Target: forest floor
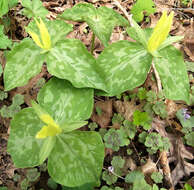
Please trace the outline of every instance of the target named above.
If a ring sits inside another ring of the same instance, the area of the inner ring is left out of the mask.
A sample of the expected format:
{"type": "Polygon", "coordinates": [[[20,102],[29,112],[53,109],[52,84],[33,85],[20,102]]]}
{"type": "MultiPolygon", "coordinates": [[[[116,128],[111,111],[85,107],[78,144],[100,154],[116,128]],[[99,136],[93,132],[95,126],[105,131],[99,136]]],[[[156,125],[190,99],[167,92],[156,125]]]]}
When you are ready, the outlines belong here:
{"type": "MultiPolygon", "coordinates": [[[[144,173],[147,182],[152,185],[153,181],[150,177],[150,173],[158,171],[162,174],[163,178],[162,182],[157,184],[160,188],[173,189],[183,189],[185,183],[190,184],[194,189],[194,155],[194,147],[190,146],[185,143],[184,135],[182,131],[183,127],[176,115],[178,110],[182,110],[191,117],[194,117],[194,105],[187,105],[182,101],[174,101],[166,99],[161,101],[165,106],[159,115],[153,113],[152,127],[150,131],[159,133],[160,135],[169,139],[170,143],[170,147],[169,151],[159,151],[154,154],[148,153],[145,145],[139,142],[137,136],[132,139],[130,145],[120,148],[119,151],[114,151],[110,148],[106,148],[105,153],[106,157],[104,163],[103,171],[109,171],[113,157],[119,156],[126,162],[122,168],[122,176],[118,176],[117,182],[107,186],[107,181],[102,179],[102,186],[105,185],[110,188],[119,187],[125,189],[131,188],[123,179],[129,170],[133,171],[138,168],[144,173]],[[160,115],[165,114],[165,117],[160,115]]],[[[157,91],[157,85],[151,74],[149,74],[144,84],[132,91],[128,91],[117,97],[95,97],[95,104],[92,116],[89,120],[90,125],[83,127],[83,130],[93,130],[105,133],[109,128],[119,129],[125,120],[132,121],[132,116],[135,110],[142,110],[147,101],[140,101],[136,95],[143,89],[157,91]]],[[[16,168],[13,163],[10,156],[7,152],[7,144],[10,128],[10,117],[6,118],[0,114],[0,189],[17,190],[27,189],[36,190],[42,189],[46,190],[53,189],[63,189],[60,185],[55,184],[48,176],[46,163],[38,167],[33,168],[21,169],[16,168]]],[[[184,59],[187,64],[190,86],[194,85],[193,69],[189,62],[194,62],[194,5],[194,1],[189,1],[184,5],[178,0],[154,0],[156,7],[156,12],[145,18],[140,24],[142,28],[154,27],[161,16],[164,10],[170,11],[174,11],[174,19],[170,34],[174,36],[184,36],[183,40],[173,45],[180,50],[184,54],[184,59]]],[[[42,84],[51,77],[44,66],[41,73],[30,81],[26,86],[16,88],[8,92],[3,100],[0,100],[0,110],[4,105],[9,106],[13,103],[13,97],[18,94],[22,95],[24,100],[20,106],[22,108],[28,107],[31,99],[36,99],[37,94],[42,84]]],[[[58,14],[80,2],[88,2],[93,4],[97,7],[102,6],[106,6],[115,10],[124,16],[123,12],[115,5],[114,1],[106,0],[89,0],[85,1],[73,0],[42,0],[44,7],[49,10],[48,19],[55,19],[58,14]]],[[[19,2],[18,5],[10,10],[7,17],[11,23],[7,27],[7,34],[12,40],[17,42],[28,36],[25,30],[25,25],[26,27],[30,20],[21,14],[22,7],[19,2]]],[[[92,32],[86,23],[70,22],[74,24],[74,30],[67,37],[80,39],[88,49],[90,49],[92,36],[92,32]]],[[[123,27],[116,27],[113,32],[111,37],[110,44],[119,40],[132,40],[123,31],[123,27]]],[[[123,0],[119,3],[129,14],[134,3],[133,0],[123,0]]],[[[97,38],[95,42],[94,55],[97,57],[104,48],[104,47],[97,38]]],[[[4,51],[0,49],[0,62],[4,66],[6,63],[4,56],[4,51]]],[[[3,79],[3,75],[0,78],[0,89],[2,92],[4,88],[3,79]]],[[[137,133],[141,134],[141,129],[138,129],[137,133]]]]}

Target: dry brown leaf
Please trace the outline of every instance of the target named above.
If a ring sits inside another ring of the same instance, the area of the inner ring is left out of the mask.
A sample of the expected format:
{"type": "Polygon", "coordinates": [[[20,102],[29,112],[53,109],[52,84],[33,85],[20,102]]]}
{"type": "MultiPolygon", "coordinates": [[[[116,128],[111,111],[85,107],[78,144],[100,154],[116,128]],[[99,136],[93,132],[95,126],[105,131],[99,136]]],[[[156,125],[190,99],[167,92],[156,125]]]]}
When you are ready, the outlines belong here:
{"type": "Polygon", "coordinates": [[[170,159],[173,160],[175,160],[176,166],[172,172],[172,180],[175,186],[181,178],[185,176],[188,176],[192,173],[190,172],[194,172],[194,165],[186,161],[185,159],[190,160],[190,161],[194,159],[194,158],[193,154],[188,151],[185,147],[182,141],[181,137],[177,138],[176,137],[174,144],[172,145],[176,146],[174,148],[175,151],[173,155],[170,159]]]}
{"type": "Polygon", "coordinates": [[[140,110],[142,107],[142,105],[141,104],[137,105],[136,106],[135,101],[123,101],[125,102],[118,100],[113,102],[113,106],[116,111],[122,115],[123,115],[126,120],[132,121],[134,111],[136,110],[140,110]]]}
{"type": "Polygon", "coordinates": [[[107,100],[109,101],[97,101],[94,106],[93,115],[92,113],[91,119],[92,121],[97,123],[100,127],[105,128],[107,128],[109,125],[111,121],[111,119],[113,115],[112,104],[112,100],[107,100]],[[100,108],[102,112],[99,116],[96,111],[96,107],[100,108]]]}

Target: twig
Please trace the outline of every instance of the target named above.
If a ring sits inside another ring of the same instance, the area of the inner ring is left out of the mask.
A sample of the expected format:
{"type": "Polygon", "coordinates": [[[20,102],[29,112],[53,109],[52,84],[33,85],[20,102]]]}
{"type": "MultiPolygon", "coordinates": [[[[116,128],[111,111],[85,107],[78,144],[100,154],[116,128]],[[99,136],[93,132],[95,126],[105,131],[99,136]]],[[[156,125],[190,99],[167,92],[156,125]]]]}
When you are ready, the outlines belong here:
{"type": "Polygon", "coordinates": [[[103,167],[103,169],[108,171],[119,178],[125,180],[125,178],[121,176],[118,175],[112,171],[107,170],[109,169],[103,167]]]}
{"type": "Polygon", "coordinates": [[[129,15],[125,9],[123,8],[118,0],[113,0],[114,4],[121,10],[130,23],[131,23],[130,20],[131,20],[129,15]]]}

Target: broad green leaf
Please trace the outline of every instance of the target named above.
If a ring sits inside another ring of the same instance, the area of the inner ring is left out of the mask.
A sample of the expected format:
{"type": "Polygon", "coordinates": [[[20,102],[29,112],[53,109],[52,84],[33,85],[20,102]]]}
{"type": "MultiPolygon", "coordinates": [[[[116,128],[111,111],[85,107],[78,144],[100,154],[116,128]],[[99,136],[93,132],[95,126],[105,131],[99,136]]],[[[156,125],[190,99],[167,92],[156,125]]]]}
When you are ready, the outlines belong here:
{"type": "MultiPolygon", "coordinates": [[[[68,33],[72,31],[73,29],[71,24],[68,24],[61,20],[56,20],[50,21],[47,19],[42,18],[42,20],[46,26],[46,27],[48,30],[51,40],[52,47],[54,47],[57,42],[61,40],[65,39],[65,37],[68,33]]],[[[30,23],[26,28],[26,30],[27,32],[32,31],[37,34],[39,34],[38,35],[40,39],[39,31],[38,27],[35,21],[35,20],[31,22],[30,23]]]]}
{"type": "Polygon", "coordinates": [[[140,22],[142,21],[144,17],[144,13],[146,13],[146,16],[150,16],[148,15],[155,13],[155,11],[156,11],[154,2],[151,0],[137,0],[137,1],[133,6],[131,10],[131,14],[133,14],[133,18],[136,22],[140,22]]]}
{"type": "Polygon", "coordinates": [[[42,160],[39,154],[42,146],[43,146],[44,141],[35,138],[36,133],[40,130],[43,125],[43,124],[36,114],[33,110],[32,108],[27,108],[20,111],[20,112],[15,115],[11,122],[11,127],[9,139],[8,144],[8,150],[6,150],[10,153],[16,167],[24,168],[27,167],[33,167],[41,164],[42,160]]]}
{"type": "Polygon", "coordinates": [[[85,21],[93,31],[94,33],[99,39],[103,44],[105,46],[107,46],[111,36],[112,31],[115,26],[128,26],[129,24],[127,20],[115,11],[112,9],[105,7],[101,7],[97,9],[92,5],[90,4],[85,3],[81,3],[74,6],[74,7],[70,9],[66,9],[59,17],[64,19],[66,20],[81,21],[85,21]]]}
{"type": "Polygon", "coordinates": [[[29,18],[34,17],[44,17],[49,13],[47,9],[43,6],[41,1],[39,0],[32,0],[34,1],[28,0],[22,0],[22,5],[24,8],[22,12],[23,12],[23,14],[29,18]]]}
{"type": "Polygon", "coordinates": [[[75,39],[66,39],[62,41],[57,43],[56,46],[51,49],[47,57],[47,66],[49,73],[59,78],[69,80],[73,85],[74,86],[78,88],[83,88],[87,87],[105,90],[106,88],[104,82],[96,71],[95,68],[97,66],[95,58],[90,54],[86,48],[79,40],[75,39]]]}
{"type": "MultiPolygon", "coordinates": [[[[134,89],[136,87],[142,84],[145,80],[149,71],[151,65],[152,57],[151,55],[147,53],[143,46],[139,44],[126,41],[120,41],[110,45],[109,47],[105,48],[103,52],[99,56],[97,60],[97,64],[99,73],[101,74],[101,78],[103,78],[107,87],[108,96],[112,96],[120,94],[125,91],[134,89]]],[[[103,94],[102,92],[98,94],[103,94]]]]}
{"type": "Polygon", "coordinates": [[[1,17],[8,12],[9,9],[8,4],[8,0],[1,0],[0,3],[0,17],[1,17]]]}
{"type": "Polygon", "coordinates": [[[61,184],[65,186],[72,187],[80,186],[86,183],[94,183],[92,182],[98,183],[100,177],[103,164],[104,154],[104,146],[101,138],[99,134],[95,132],[74,131],[74,132],[64,134],[60,134],[57,138],[55,146],[48,158],[48,171],[50,175],[56,182],[61,184]]]}
{"type": "Polygon", "coordinates": [[[156,69],[158,72],[161,79],[162,85],[164,89],[164,93],[166,97],[166,98],[174,100],[183,100],[189,103],[189,81],[186,69],[186,66],[183,59],[181,52],[174,47],[173,46],[169,46],[159,51],[159,53],[161,57],[155,57],[154,60],[155,65],[156,69]]]}
{"type": "Polygon", "coordinates": [[[44,61],[44,55],[40,55],[40,48],[35,45],[31,39],[28,38],[23,40],[19,43],[14,46],[11,51],[7,53],[6,60],[7,60],[4,72],[4,78],[5,90],[7,91],[16,87],[26,85],[29,79],[33,77],[38,74],[41,70],[42,65],[44,61]]]}
{"type": "Polygon", "coordinates": [[[8,0],[8,4],[9,8],[10,9],[16,6],[18,2],[18,0],[8,0]]]}
{"type": "Polygon", "coordinates": [[[62,124],[65,122],[69,123],[72,121],[81,121],[89,118],[92,112],[93,106],[93,89],[82,89],[74,88],[68,81],[55,78],[53,78],[48,82],[46,83],[40,91],[38,95],[38,101],[41,107],[49,113],[58,124],[62,124]]]}
{"type": "Polygon", "coordinates": [[[12,43],[12,41],[8,39],[8,38],[4,33],[4,29],[3,25],[0,25],[0,49],[7,49],[7,47],[11,47],[12,43]]]}

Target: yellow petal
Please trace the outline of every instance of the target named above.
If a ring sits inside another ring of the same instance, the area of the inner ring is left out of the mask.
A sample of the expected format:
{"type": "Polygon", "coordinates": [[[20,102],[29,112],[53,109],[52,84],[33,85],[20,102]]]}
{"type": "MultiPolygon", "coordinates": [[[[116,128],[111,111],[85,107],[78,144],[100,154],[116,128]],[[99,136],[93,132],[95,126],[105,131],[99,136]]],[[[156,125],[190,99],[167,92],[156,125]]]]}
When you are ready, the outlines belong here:
{"type": "Polygon", "coordinates": [[[50,35],[44,23],[40,17],[40,22],[38,22],[35,18],[35,20],[40,32],[41,38],[43,45],[44,49],[48,50],[51,49],[51,42],[50,35]]]}
{"type": "Polygon", "coordinates": [[[40,118],[45,124],[50,125],[57,126],[57,125],[53,119],[49,114],[42,114],[39,116],[40,118]]]}
{"type": "Polygon", "coordinates": [[[165,11],[155,27],[153,32],[149,40],[148,41],[148,51],[152,53],[153,52],[158,48],[167,37],[170,31],[171,26],[173,21],[174,12],[170,12],[172,13],[168,16],[167,17],[167,12],[165,11]]]}
{"type": "Polygon", "coordinates": [[[31,31],[28,31],[28,32],[36,44],[41,48],[43,48],[43,45],[41,43],[39,38],[37,34],[31,31]]]}
{"type": "Polygon", "coordinates": [[[56,135],[61,133],[62,132],[61,128],[58,127],[60,126],[55,126],[50,125],[46,126],[43,126],[41,130],[36,134],[36,138],[39,139],[45,138],[51,136],[56,136],[56,135]]]}

